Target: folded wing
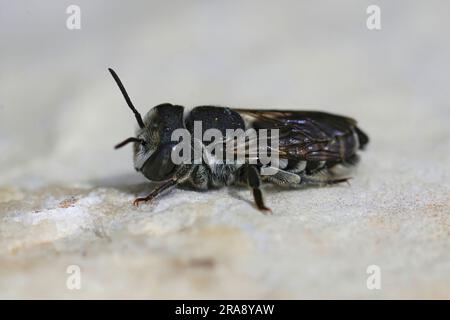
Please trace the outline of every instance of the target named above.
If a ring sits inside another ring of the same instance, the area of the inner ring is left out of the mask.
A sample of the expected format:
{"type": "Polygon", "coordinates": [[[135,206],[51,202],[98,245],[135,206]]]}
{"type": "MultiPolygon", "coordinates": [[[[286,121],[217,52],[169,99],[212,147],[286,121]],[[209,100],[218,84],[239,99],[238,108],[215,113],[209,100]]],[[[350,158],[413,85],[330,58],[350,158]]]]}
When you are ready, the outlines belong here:
{"type": "Polygon", "coordinates": [[[350,162],[355,158],[357,150],[363,148],[369,141],[367,135],[358,128],[354,119],[346,117],[323,112],[309,111],[254,110],[250,109],[234,109],[246,120],[247,126],[256,129],[279,129],[279,148],[278,152],[281,159],[286,159],[312,161],[324,161],[332,163],[341,163],[350,162]]]}

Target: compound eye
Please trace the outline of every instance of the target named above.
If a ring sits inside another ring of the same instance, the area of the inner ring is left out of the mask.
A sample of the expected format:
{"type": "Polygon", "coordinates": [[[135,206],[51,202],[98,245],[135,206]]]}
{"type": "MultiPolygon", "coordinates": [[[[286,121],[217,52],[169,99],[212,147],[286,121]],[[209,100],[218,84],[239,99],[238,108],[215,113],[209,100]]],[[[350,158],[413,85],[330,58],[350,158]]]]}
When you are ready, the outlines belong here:
{"type": "Polygon", "coordinates": [[[145,177],[150,180],[155,181],[162,181],[170,179],[175,171],[176,165],[172,162],[171,157],[173,146],[172,144],[167,144],[159,147],[152,155],[144,164],[141,170],[145,177]]]}

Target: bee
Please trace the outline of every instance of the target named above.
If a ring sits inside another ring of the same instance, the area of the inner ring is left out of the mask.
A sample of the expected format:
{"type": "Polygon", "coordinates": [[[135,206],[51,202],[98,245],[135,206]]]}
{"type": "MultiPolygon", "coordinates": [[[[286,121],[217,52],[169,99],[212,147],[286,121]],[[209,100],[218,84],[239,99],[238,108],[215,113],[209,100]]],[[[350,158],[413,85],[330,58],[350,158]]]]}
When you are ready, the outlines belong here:
{"type": "Polygon", "coordinates": [[[187,186],[199,190],[235,185],[245,185],[251,189],[256,207],[264,213],[271,213],[270,209],[265,205],[260,185],[268,183],[290,188],[296,188],[308,185],[328,185],[346,182],[349,178],[335,176],[331,169],[339,165],[350,166],[355,165],[359,159],[357,152],[365,147],[369,141],[368,137],[357,125],[356,121],[351,118],[324,112],[310,111],[242,109],[214,106],[198,106],[187,112],[183,106],[166,103],[154,106],[143,118],[134,106],[124,86],[114,70],[108,69],[118,86],[128,106],[134,114],[138,125],[134,136],[126,139],[114,147],[118,149],[129,143],[133,143],[133,156],[135,170],[141,173],[152,182],[161,182],[147,197],[140,197],[134,200],[134,205],[151,201],[161,194],[177,186],[187,186]],[[174,163],[171,156],[177,142],[172,140],[172,133],[178,129],[185,129],[192,133],[195,121],[201,121],[203,125],[202,130],[216,129],[225,134],[226,129],[278,129],[278,146],[275,150],[269,146],[265,147],[279,156],[279,166],[274,174],[268,175],[260,174],[264,166],[259,162],[250,162],[248,157],[242,164],[202,161],[198,163],[174,163]]]}

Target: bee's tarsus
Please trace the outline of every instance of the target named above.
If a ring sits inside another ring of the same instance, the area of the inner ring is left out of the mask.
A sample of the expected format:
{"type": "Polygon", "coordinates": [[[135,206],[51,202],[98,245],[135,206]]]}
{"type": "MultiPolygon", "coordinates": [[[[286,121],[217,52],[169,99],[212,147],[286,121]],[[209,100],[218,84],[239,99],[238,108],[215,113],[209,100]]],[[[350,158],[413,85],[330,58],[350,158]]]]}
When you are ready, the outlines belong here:
{"type": "Polygon", "coordinates": [[[265,206],[263,199],[262,193],[260,189],[258,188],[253,188],[253,194],[256,206],[262,213],[267,214],[272,214],[272,210],[269,208],[265,206]]]}
{"type": "Polygon", "coordinates": [[[167,181],[156,188],[147,196],[142,198],[138,198],[133,201],[133,205],[135,206],[139,206],[140,201],[145,203],[151,201],[159,195],[164,191],[177,185],[177,180],[170,179],[172,180],[167,181]]]}

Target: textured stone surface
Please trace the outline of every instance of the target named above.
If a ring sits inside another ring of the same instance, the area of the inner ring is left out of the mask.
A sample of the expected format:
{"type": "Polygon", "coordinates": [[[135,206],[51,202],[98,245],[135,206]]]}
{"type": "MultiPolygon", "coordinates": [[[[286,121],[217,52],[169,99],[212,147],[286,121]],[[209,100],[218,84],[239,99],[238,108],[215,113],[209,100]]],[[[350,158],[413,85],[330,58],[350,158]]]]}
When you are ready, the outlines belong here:
{"type": "Polygon", "coordinates": [[[120,7],[117,2],[81,2],[83,22],[81,31],[68,31],[64,25],[66,3],[45,4],[10,2],[2,6],[0,35],[9,45],[2,49],[0,91],[0,298],[450,298],[450,170],[449,85],[448,3],[444,1],[421,3],[379,1],[383,11],[383,30],[372,33],[365,28],[365,2],[348,0],[345,5],[322,1],[306,6],[295,1],[278,4],[195,3],[188,7],[181,2],[120,7]],[[105,68],[115,67],[141,112],[165,100],[190,106],[209,103],[243,107],[276,106],[324,110],[356,117],[372,140],[358,168],[348,174],[354,177],[349,185],[286,191],[271,187],[265,189],[267,202],[275,214],[266,217],[253,208],[249,191],[235,188],[201,193],[178,189],[151,204],[135,208],[130,204],[136,195],[144,194],[153,188],[132,169],[130,150],[113,151],[112,145],[133,133],[133,118],[105,68]],[[382,290],[366,289],[366,267],[378,264],[382,275],[382,290]],[[82,290],[69,290],[66,286],[68,265],[80,266],[82,290]]]}

